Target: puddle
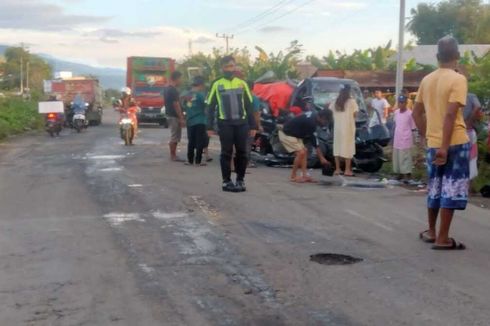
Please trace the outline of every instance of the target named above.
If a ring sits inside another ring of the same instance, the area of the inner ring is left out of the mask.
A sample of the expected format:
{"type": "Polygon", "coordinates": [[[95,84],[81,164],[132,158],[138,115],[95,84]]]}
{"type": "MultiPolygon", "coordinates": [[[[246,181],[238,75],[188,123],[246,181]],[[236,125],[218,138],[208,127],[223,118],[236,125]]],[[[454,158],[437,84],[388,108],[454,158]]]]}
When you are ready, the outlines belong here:
{"type": "Polygon", "coordinates": [[[140,269],[147,274],[152,274],[156,271],[155,270],[154,268],[147,265],[147,264],[141,263],[143,264],[139,264],[140,269]]]}
{"type": "Polygon", "coordinates": [[[153,212],[153,216],[157,219],[164,219],[162,220],[168,219],[183,218],[188,216],[188,214],[184,212],[165,213],[164,212],[156,211],[157,212],[153,212]]]}
{"type": "Polygon", "coordinates": [[[126,222],[135,221],[140,222],[144,222],[146,221],[142,218],[141,218],[139,214],[135,213],[111,213],[104,215],[104,218],[108,219],[109,223],[113,226],[119,226],[124,223],[126,222]]]}
{"type": "Polygon", "coordinates": [[[125,158],[125,156],[123,155],[96,155],[92,156],[88,156],[89,159],[98,160],[115,160],[125,158]]]}
{"type": "Polygon", "coordinates": [[[111,167],[107,168],[100,169],[97,171],[106,172],[115,172],[122,171],[122,168],[120,167],[111,167]]]}
{"type": "Polygon", "coordinates": [[[380,182],[375,182],[367,180],[357,180],[349,181],[343,178],[342,179],[338,178],[330,178],[330,180],[322,180],[321,179],[320,184],[325,186],[346,187],[356,188],[379,189],[386,188],[386,185],[380,182]]]}
{"type": "Polygon", "coordinates": [[[311,261],[324,265],[348,265],[358,263],[363,261],[363,259],[362,258],[358,258],[347,255],[338,254],[330,253],[319,253],[310,256],[310,261],[311,261]]]}

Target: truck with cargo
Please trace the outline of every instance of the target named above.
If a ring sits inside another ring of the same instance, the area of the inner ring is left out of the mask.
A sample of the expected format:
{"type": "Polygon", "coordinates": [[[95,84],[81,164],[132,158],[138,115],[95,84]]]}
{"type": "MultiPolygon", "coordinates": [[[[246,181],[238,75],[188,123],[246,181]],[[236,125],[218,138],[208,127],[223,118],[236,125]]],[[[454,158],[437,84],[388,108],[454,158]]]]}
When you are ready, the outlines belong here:
{"type": "Polygon", "coordinates": [[[136,101],[141,109],[138,115],[138,122],[143,123],[157,123],[163,126],[168,127],[165,113],[164,100],[163,94],[170,78],[171,73],[175,70],[175,60],[169,58],[159,57],[129,57],[127,60],[127,86],[131,88],[133,97],[136,101]]]}
{"type": "Polygon", "coordinates": [[[45,93],[50,96],[56,96],[64,103],[66,112],[70,111],[72,103],[76,95],[80,94],[88,105],[86,116],[91,125],[98,125],[102,122],[103,108],[103,93],[98,80],[94,78],[84,77],[72,77],[70,78],[49,80],[51,81],[45,81],[45,93]]]}

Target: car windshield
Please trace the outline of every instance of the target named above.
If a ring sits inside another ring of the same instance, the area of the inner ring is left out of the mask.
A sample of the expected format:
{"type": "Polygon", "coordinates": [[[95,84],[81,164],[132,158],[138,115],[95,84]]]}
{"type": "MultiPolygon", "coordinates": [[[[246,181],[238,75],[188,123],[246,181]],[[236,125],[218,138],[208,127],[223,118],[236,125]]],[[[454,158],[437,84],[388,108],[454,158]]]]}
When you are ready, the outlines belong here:
{"type": "MultiPolygon", "coordinates": [[[[314,99],[314,103],[321,107],[328,107],[332,110],[333,105],[339,94],[342,83],[337,81],[329,81],[313,80],[312,87],[312,94],[314,99]]],[[[367,112],[361,91],[356,84],[351,84],[352,88],[352,94],[355,98],[361,112],[358,115],[358,120],[367,118],[367,112]]]]}

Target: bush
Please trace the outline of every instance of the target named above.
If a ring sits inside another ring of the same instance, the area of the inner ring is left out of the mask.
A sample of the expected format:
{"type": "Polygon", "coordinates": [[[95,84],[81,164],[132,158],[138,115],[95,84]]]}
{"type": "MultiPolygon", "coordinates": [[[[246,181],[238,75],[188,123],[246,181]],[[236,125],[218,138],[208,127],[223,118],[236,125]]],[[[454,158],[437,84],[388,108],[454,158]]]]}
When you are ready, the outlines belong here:
{"type": "Polygon", "coordinates": [[[22,100],[18,98],[8,98],[6,99],[0,99],[0,139],[4,139],[8,136],[21,133],[28,130],[37,129],[41,128],[43,125],[43,121],[42,116],[37,113],[37,103],[32,101],[28,102],[22,100]]]}

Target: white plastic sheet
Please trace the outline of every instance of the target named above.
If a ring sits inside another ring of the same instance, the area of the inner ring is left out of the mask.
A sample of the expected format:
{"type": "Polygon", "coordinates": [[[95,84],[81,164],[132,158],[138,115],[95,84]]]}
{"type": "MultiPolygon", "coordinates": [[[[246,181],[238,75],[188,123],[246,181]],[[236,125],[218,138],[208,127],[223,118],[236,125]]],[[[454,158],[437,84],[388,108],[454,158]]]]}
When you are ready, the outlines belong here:
{"type": "Polygon", "coordinates": [[[64,105],[62,101],[51,101],[47,102],[39,102],[38,107],[38,112],[42,114],[51,113],[63,113],[64,111],[64,105]]]}

